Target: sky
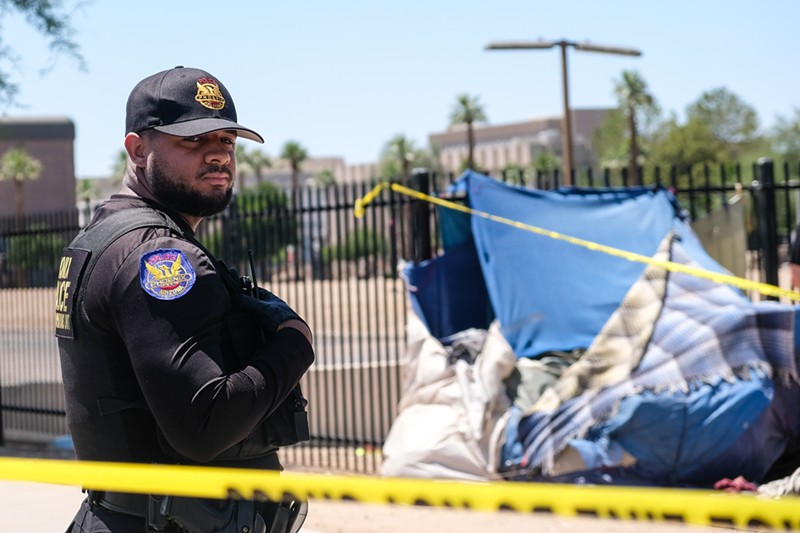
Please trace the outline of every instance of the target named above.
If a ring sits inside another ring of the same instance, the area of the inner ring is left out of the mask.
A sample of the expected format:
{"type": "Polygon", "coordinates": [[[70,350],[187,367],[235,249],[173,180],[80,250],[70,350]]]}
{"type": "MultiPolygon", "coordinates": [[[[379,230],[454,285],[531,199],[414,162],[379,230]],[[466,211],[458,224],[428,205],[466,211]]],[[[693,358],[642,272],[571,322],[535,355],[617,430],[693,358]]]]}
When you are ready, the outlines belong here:
{"type": "Polygon", "coordinates": [[[800,2],[793,0],[673,0],[666,2],[623,0],[548,0],[447,0],[363,1],[349,0],[261,1],[63,0],[70,12],[76,40],[87,67],[82,71],[70,57],[52,54],[45,39],[15,14],[0,15],[1,43],[14,51],[20,60],[9,72],[19,87],[18,106],[0,110],[7,117],[69,117],[76,125],[75,162],[77,177],[104,177],[110,173],[124,137],[124,106],[131,88],[145,76],[179,65],[207,70],[230,90],[242,125],[259,131],[266,139],[263,150],[275,158],[288,140],[300,142],[312,157],[342,156],[349,165],[377,161],[384,144],[396,134],[404,134],[420,147],[428,146],[428,134],[445,131],[458,94],[478,97],[490,124],[498,125],[563,114],[560,50],[486,51],[488,42],[519,40],[565,40],[638,49],[643,53],[637,58],[567,49],[570,106],[574,108],[615,107],[614,85],[624,70],[637,70],[664,112],[683,117],[686,107],[706,92],[723,86],[757,110],[763,132],[774,126],[777,117],[792,118],[800,107],[800,70],[793,62],[800,50],[797,39],[800,2]]]}

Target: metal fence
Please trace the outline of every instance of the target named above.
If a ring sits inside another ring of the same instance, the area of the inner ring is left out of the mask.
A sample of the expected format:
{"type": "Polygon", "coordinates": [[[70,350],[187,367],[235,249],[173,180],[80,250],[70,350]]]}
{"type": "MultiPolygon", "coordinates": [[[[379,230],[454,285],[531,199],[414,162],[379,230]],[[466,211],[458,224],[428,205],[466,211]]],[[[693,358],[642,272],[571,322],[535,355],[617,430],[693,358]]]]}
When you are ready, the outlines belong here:
{"type": "MultiPolygon", "coordinates": [[[[436,211],[430,204],[388,191],[371,203],[363,219],[354,218],[354,203],[375,184],[352,184],[258,194],[249,192],[238,195],[226,211],[203,222],[197,237],[219,258],[284,298],[306,318],[314,331],[317,360],[301,384],[309,400],[311,441],[285,449],[283,462],[304,467],[366,473],[377,472],[381,462],[381,447],[391,427],[401,395],[407,301],[399,265],[403,260],[422,261],[439,251],[436,211]],[[249,270],[251,252],[256,272],[249,270]]],[[[62,249],[91,217],[91,205],[69,212],[0,221],[0,440],[48,442],[67,435],[58,351],[53,332],[56,270],[62,249]]],[[[572,178],[577,187],[670,186],[693,221],[725,207],[732,194],[748,198],[748,252],[753,273],[759,280],[775,284],[797,221],[800,190],[797,170],[783,164],[776,173],[771,162],[763,161],[745,169],[734,165],[689,170],[641,171],[634,184],[625,171],[579,172],[572,178]]],[[[529,187],[552,188],[559,183],[558,173],[504,173],[497,178],[529,187]]],[[[406,184],[424,192],[440,191],[453,182],[453,177],[416,172],[406,184]]]]}

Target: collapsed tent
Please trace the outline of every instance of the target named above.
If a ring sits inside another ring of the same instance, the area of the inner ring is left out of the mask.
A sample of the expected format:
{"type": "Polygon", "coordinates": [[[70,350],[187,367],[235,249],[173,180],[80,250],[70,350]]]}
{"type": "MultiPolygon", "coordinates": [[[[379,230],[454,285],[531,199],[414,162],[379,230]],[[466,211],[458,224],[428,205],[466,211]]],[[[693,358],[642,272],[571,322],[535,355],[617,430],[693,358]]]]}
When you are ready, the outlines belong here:
{"type": "MultiPolygon", "coordinates": [[[[800,444],[800,424],[797,358],[798,318],[795,307],[774,302],[752,302],[737,289],[685,272],[669,272],[656,261],[665,261],[714,272],[726,271],[705,252],[671,192],[661,188],[529,190],[504,184],[474,172],[466,172],[446,193],[463,197],[469,207],[488,216],[443,209],[439,212],[445,253],[436,258],[404,269],[415,323],[418,318],[430,338],[427,346],[446,357],[462,331],[499,330],[516,358],[514,371],[501,374],[503,400],[489,397],[479,408],[482,425],[471,433],[461,425],[410,424],[408,415],[418,418],[437,403],[435,376],[410,382],[399,415],[386,441],[384,474],[459,478],[459,448],[429,446],[426,454],[413,455],[403,443],[409,432],[434,432],[435,438],[416,437],[417,442],[445,442],[457,433],[459,442],[480,443],[481,460],[471,460],[468,477],[492,477],[500,475],[518,479],[538,479],[619,468],[619,479],[659,485],[707,486],[724,477],[744,476],[754,482],[763,482],[784,452],[800,444]],[[427,401],[413,401],[422,381],[427,389],[427,401]],[[450,465],[442,471],[422,465],[450,465]],[[635,259],[641,256],[655,259],[649,264],[635,259]],[[497,412],[498,405],[508,405],[506,412],[497,412]]],[[[419,342],[409,343],[409,362],[416,365],[431,354],[419,342]]],[[[451,381],[461,371],[440,369],[440,374],[451,381]]],[[[486,365],[480,348],[475,350],[473,363],[486,365]]],[[[468,403],[452,401],[463,411],[468,403]]]]}

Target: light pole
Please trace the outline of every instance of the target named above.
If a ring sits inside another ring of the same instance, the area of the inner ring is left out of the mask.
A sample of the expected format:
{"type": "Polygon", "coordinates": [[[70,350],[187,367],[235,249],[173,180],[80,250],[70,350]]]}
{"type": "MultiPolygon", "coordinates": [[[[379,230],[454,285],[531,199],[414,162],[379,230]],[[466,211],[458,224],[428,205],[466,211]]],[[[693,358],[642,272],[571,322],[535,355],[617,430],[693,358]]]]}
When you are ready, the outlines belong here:
{"type": "Polygon", "coordinates": [[[562,159],[563,175],[561,180],[563,185],[572,185],[573,158],[572,149],[572,123],[569,100],[567,58],[566,47],[571,47],[577,50],[632,56],[640,56],[641,52],[635,49],[593,44],[588,42],[581,43],[567,40],[550,41],[541,39],[536,41],[516,41],[492,42],[486,45],[485,50],[512,50],[545,49],[560,47],[561,51],[563,107],[564,117],[562,123],[562,159]]]}

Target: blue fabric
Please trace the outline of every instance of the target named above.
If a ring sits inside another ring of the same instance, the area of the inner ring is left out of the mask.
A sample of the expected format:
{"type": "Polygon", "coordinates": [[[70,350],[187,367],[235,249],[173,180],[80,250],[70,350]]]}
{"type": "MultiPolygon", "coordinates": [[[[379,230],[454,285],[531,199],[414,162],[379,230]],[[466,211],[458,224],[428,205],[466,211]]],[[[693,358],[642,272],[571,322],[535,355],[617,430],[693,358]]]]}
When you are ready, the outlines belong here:
{"type": "Polygon", "coordinates": [[[442,239],[442,247],[446,253],[454,246],[464,242],[468,240],[473,241],[469,214],[454,210],[449,208],[437,207],[439,219],[440,231],[442,239]]]}
{"type": "MultiPolygon", "coordinates": [[[[798,365],[795,347],[798,308],[771,302],[751,302],[730,287],[685,274],[672,274],[668,277],[667,294],[646,351],[637,367],[612,385],[601,389],[590,389],[563,403],[553,411],[537,412],[520,419],[518,427],[507,433],[521,439],[522,443],[507,442],[504,451],[504,464],[535,468],[552,461],[569,440],[587,435],[601,448],[594,454],[599,458],[607,439],[614,438],[642,462],[639,467],[656,482],[670,480],[708,484],[709,478],[723,473],[734,477],[743,473],[740,466],[749,465],[747,472],[762,475],[776,449],[770,444],[791,439],[789,427],[797,427],[797,422],[788,423],[785,416],[762,421],[760,433],[746,432],[771,404],[773,379],[787,384],[788,391],[797,391],[798,365]],[[726,461],[714,461],[714,457],[727,452],[726,461]],[[749,445],[733,445],[740,438],[748,439],[749,445]]],[[[673,242],[673,262],[697,266],[679,244],[673,242]]]]}
{"type": "MultiPolygon", "coordinates": [[[[762,475],[789,442],[800,439],[800,419],[795,412],[800,396],[797,355],[800,344],[800,314],[797,307],[770,302],[753,303],[738,289],[694,276],[657,270],[662,274],[646,278],[654,284],[650,301],[659,311],[651,336],[641,342],[641,359],[607,384],[558,398],[554,408],[525,413],[512,406],[501,460],[505,468],[546,469],[570,441],[593,463],[614,461],[622,448],[636,456],[641,475],[657,484],[706,483],[724,475],[762,475]],[[666,296],[655,288],[666,283],[666,296]]],[[[625,305],[625,296],[647,266],[477,216],[442,210],[442,238],[446,252],[438,258],[406,269],[412,306],[434,336],[442,339],[469,328],[486,328],[495,315],[517,357],[537,357],[550,352],[589,347],[612,316],[637,307],[625,305]],[[472,236],[465,229],[469,219],[472,236]]],[[[671,261],[718,272],[725,270],[705,252],[670,192],[663,189],[632,188],[599,192],[573,188],[550,192],[517,188],[468,170],[447,192],[465,194],[469,206],[484,213],[649,257],[669,235],[671,261]]]]}
{"type": "MultiPolygon", "coordinates": [[[[472,229],[490,297],[505,335],[518,357],[534,357],[552,350],[568,351],[587,347],[617,307],[631,285],[641,274],[646,265],[629,261],[472,215],[472,229]]],[[[684,231],[674,199],[666,190],[638,188],[610,190],[602,192],[573,188],[554,192],[525,189],[508,185],[468,170],[457,183],[458,188],[466,185],[470,207],[482,212],[650,257],[670,230],[684,231]]]]}
{"type": "Polygon", "coordinates": [[[473,241],[470,239],[452,247],[446,254],[416,265],[410,264],[405,267],[404,274],[408,284],[409,296],[414,311],[422,320],[431,334],[440,340],[470,328],[487,329],[494,317],[475,249],[473,241]]]}
{"type": "Polygon", "coordinates": [[[646,392],[623,399],[617,415],[607,422],[596,425],[584,437],[570,441],[570,445],[579,451],[589,470],[603,471],[602,466],[616,464],[620,458],[611,456],[623,448],[638,459],[634,469],[638,479],[648,480],[652,485],[710,487],[721,478],[741,476],[759,484],[789,444],[796,447],[800,437],[800,419],[797,415],[797,406],[800,402],[800,390],[796,383],[770,379],[754,372],[748,378],[700,385],[688,392],[674,391],[660,393],[646,392]]]}
{"type": "MultiPolygon", "coordinates": [[[[689,482],[709,482],[701,467],[713,462],[720,452],[729,448],[766,409],[773,398],[773,381],[765,376],[753,374],[747,379],[721,380],[713,384],[700,383],[689,391],[668,391],[657,393],[646,391],[622,400],[618,414],[611,419],[592,428],[585,439],[601,442],[605,439],[615,441],[637,459],[637,465],[654,479],[663,481],[670,485],[689,482]]],[[[602,447],[608,449],[608,443],[602,447]]]]}

